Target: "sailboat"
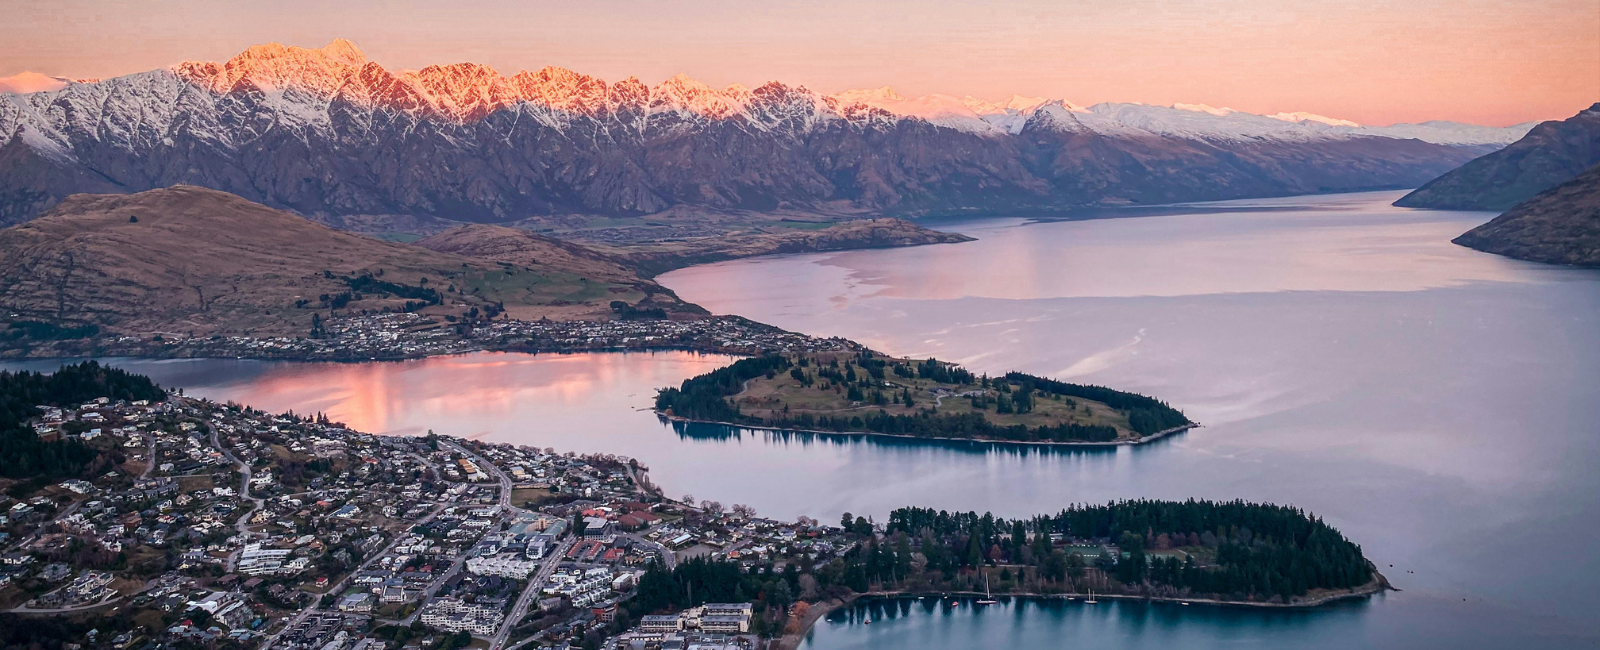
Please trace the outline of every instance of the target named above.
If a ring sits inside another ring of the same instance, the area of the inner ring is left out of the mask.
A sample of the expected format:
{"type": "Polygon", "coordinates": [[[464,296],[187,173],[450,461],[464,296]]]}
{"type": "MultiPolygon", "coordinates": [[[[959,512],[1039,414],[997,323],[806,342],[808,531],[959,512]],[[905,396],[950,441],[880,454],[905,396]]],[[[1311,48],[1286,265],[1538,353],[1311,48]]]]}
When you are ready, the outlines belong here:
{"type": "Polygon", "coordinates": [[[975,604],[982,605],[996,604],[998,602],[993,599],[990,593],[989,583],[987,575],[985,573],[985,598],[975,601],[975,604]]]}
{"type": "Polygon", "coordinates": [[[1086,604],[1097,604],[1097,600],[1094,597],[1093,590],[1090,588],[1088,597],[1086,601],[1085,600],[1086,604]]]}

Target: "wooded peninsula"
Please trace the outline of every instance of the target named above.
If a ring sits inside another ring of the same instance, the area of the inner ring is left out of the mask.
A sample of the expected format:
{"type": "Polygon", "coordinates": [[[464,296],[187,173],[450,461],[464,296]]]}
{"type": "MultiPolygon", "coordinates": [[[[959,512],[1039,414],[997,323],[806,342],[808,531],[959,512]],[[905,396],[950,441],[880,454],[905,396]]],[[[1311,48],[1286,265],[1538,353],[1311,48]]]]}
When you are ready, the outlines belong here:
{"type": "Polygon", "coordinates": [[[900,359],[863,351],[852,353],[775,354],[743,359],[731,365],[684,381],[680,387],[659,390],[655,410],[668,418],[777,429],[1044,444],[1120,445],[1142,443],[1196,426],[1184,413],[1155,398],[1093,385],[1074,384],[1016,372],[993,378],[935,359],[900,359]]]}

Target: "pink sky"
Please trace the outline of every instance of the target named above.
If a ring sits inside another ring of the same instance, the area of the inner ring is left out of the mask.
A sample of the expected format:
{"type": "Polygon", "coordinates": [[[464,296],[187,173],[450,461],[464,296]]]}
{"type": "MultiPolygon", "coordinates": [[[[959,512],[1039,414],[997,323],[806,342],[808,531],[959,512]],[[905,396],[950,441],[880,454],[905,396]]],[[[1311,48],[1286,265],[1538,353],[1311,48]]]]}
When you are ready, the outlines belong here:
{"type": "Polygon", "coordinates": [[[891,84],[903,95],[943,93],[997,100],[1014,93],[1067,99],[1082,104],[1115,101],[1204,103],[1258,113],[1305,111],[1373,124],[1444,119],[1494,125],[1564,118],[1600,99],[1600,0],[1016,0],[976,3],[897,0],[865,2],[763,0],[554,0],[427,2],[310,2],[9,0],[0,45],[0,76],[26,71],[72,77],[107,77],[155,68],[186,60],[225,60],[251,44],[273,41],[316,48],[337,37],[350,39],[388,68],[468,61],[488,64],[506,74],[555,64],[612,81],[632,75],[652,84],[681,71],[714,86],[779,80],[826,92],[891,84]]]}

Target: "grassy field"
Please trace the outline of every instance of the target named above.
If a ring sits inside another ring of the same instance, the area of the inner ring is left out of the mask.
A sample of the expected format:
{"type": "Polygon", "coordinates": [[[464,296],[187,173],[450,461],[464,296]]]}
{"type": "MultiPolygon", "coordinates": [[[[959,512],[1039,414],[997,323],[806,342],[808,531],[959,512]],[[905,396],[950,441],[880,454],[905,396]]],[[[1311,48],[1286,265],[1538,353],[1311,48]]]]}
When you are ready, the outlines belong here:
{"type": "Polygon", "coordinates": [[[527,488],[513,488],[511,496],[511,503],[520,506],[527,502],[541,503],[545,500],[553,496],[553,492],[547,489],[527,488]]]}
{"type": "Polygon", "coordinates": [[[828,221],[801,221],[783,220],[774,225],[778,227],[783,228],[802,230],[822,230],[830,227],[836,225],[836,222],[828,221]]]}
{"type": "Polygon", "coordinates": [[[178,478],[179,488],[181,492],[188,493],[196,490],[209,489],[215,487],[214,478],[210,475],[201,475],[199,476],[183,476],[178,478]]]}
{"type": "Polygon", "coordinates": [[[558,272],[539,272],[515,269],[503,269],[479,273],[463,279],[468,292],[489,299],[505,303],[508,307],[515,305],[545,305],[553,302],[578,303],[618,300],[633,303],[644,297],[644,293],[625,285],[558,272]]]}
{"type": "MultiPolygon", "coordinates": [[[[980,412],[987,420],[1002,426],[1020,425],[1034,427],[1064,424],[1105,425],[1117,428],[1119,440],[1137,438],[1124,415],[1102,403],[1079,398],[1052,397],[1041,394],[1034,394],[1031,408],[1027,413],[1003,412],[1000,403],[1009,401],[1020,386],[993,378],[985,388],[980,380],[973,384],[943,383],[929,379],[906,377],[887,373],[874,389],[860,389],[862,399],[853,400],[845,384],[819,376],[816,364],[811,367],[797,369],[808,379],[797,379],[791,372],[778,373],[772,378],[759,377],[748,382],[744,391],[732,398],[744,414],[762,418],[807,413],[815,415],[848,416],[883,410],[890,414],[913,415],[930,407],[941,413],[980,412]],[[909,407],[903,400],[908,394],[911,399],[909,407]],[[984,403],[983,407],[974,407],[975,400],[984,403]],[[874,399],[881,392],[884,403],[874,399]]],[[[907,359],[888,359],[888,363],[917,363],[907,359]]],[[[856,367],[859,378],[865,378],[865,371],[856,367]]],[[[823,357],[817,360],[826,365],[833,360],[823,357]]]]}

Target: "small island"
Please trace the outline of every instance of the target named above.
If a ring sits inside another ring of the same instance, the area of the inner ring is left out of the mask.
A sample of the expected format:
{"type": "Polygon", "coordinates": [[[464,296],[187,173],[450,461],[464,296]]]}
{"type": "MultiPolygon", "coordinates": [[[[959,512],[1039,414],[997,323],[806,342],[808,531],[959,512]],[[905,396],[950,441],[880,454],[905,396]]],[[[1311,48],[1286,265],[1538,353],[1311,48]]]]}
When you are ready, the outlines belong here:
{"type": "Polygon", "coordinates": [[[685,380],[680,387],[659,390],[654,410],[670,419],[797,431],[870,434],[935,439],[975,440],[1027,444],[1124,445],[1144,443],[1198,426],[1180,411],[1155,398],[1098,386],[1073,384],[1016,372],[993,378],[935,359],[916,360],[890,357],[865,351],[765,355],[744,359],[715,371],[685,380]]]}

